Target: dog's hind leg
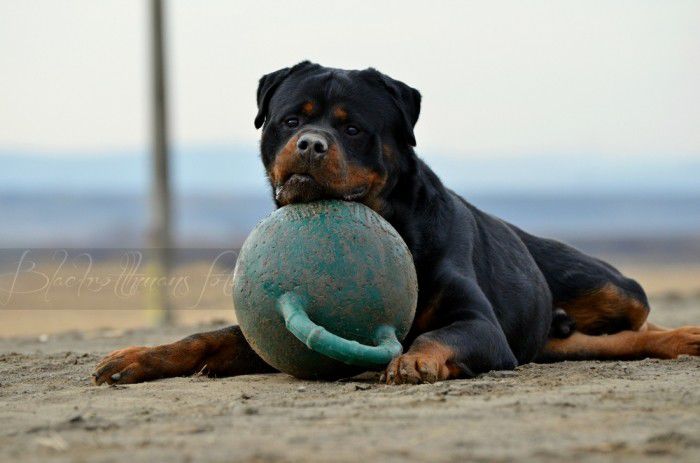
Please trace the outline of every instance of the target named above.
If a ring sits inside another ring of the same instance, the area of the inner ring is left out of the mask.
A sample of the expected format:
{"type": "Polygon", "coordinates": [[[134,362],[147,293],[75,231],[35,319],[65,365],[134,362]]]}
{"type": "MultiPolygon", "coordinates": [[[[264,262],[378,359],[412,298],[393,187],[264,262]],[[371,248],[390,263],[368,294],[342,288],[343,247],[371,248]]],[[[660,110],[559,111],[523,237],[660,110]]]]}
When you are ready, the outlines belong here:
{"type": "Polygon", "coordinates": [[[271,372],[276,371],[264,362],[251,348],[238,326],[231,326],[220,330],[196,334],[170,344],[152,347],[135,346],[113,352],[102,359],[96,367],[92,377],[95,384],[136,383],[169,377],[184,376],[199,373],[215,376],[229,376],[271,372]]]}
{"type": "Polygon", "coordinates": [[[549,335],[550,338],[567,338],[575,331],[576,325],[575,320],[568,315],[563,309],[557,308],[553,310],[552,321],[550,328],[549,335]]]}
{"type": "Polygon", "coordinates": [[[646,322],[646,324],[641,328],[642,332],[643,330],[654,331],[669,331],[672,329],[666,327],[655,324],[650,322],[646,322]]]}
{"type": "Polygon", "coordinates": [[[649,358],[671,359],[683,355],[700,356],[700,326],[688,326],[680,328],[662,331],[653,330],[623,331],[614,334],[594,336],[576,332],[566,339],[550,339],[536,361],[589,360],[610,360],[614,359],[627,360],[649,358]]]}

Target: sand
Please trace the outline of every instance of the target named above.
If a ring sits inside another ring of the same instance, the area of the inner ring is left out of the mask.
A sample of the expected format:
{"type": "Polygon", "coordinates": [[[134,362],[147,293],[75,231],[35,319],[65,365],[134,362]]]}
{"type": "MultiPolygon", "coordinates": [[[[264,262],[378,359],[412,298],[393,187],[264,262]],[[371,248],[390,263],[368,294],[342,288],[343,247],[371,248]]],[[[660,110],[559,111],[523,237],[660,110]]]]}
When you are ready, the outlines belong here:
{"type": "MultiPolygon", "coordinates": [[[[649,360],[630,362],[568,362],[546,365],[523,365],[513,372],[493,372],[474,379],[413,386],[380,386],[373,374],[335,383],[301,381],[282,374],[258,375],[216,379],[197,377],[168,379],[150,383],[115,387],[95,387],[88,381],[93,366],[107,351],[133,344],[153,344],[171,341],[192,332],[216,326],[186,328],[80,331],[45,336],[0,339],[0,461],[113,461],[117,462],[258,461],[555,461],[700,461],[700,358],[682,357],[673,361],[649,360]]],[[[654,321],[675,325],[700,322],[700,300],[654,300],[654,321]]]]}

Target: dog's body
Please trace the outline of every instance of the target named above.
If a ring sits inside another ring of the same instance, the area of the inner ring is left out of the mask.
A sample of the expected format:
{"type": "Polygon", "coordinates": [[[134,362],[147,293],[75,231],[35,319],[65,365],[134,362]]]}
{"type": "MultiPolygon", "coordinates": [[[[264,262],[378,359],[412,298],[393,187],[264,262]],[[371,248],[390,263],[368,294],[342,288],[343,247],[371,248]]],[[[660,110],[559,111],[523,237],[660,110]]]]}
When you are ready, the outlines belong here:
{"type": "MultiPolygon", "coordinates": [[[[405,353],[391,362],[381,379],[389,383],[408,383],[468,377],[493,369],[509,369],[534,360],[605,358],[629,359],[646,357],[673,358],[681,354],[700,355],[700,326],[669,330],[646,323],[649,306],[642,288],[609,265],[556,241],[536,237],[481,211],[444,186],[437,177],[415,154],[413,129],[420,110],[419,92],[374,70],[344,71],[305,62],[264,76],[259,83],[256,127],[264,127],[260,152],[278,206],[327,198],[362,202],[382,215],[397,229],[411,250],[418,274],[419,298],[415,321],[404,345],[405,353]]],[[[129,348],[109,354],[98,366],[94,376],[97,383],[135,382],[202,371],[218,376],[273,371],[251,349],[237,326],[214,332],[198,334],[166,346],[129,348]]]]}

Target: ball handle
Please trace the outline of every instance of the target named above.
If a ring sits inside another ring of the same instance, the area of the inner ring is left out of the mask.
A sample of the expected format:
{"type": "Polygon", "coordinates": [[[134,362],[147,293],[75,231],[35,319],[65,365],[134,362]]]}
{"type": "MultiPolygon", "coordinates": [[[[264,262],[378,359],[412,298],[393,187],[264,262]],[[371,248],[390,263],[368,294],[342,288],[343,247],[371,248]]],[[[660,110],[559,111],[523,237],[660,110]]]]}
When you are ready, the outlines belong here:
{"type": "Polygon", "coordinates": [[[347,364],[371,368],[384,366],[394,358],[402,353],[402,346],[396,337],[395,328],[385,325],[379,327],[374,334],[375,346],[367,346],[356,341],[343,338],[328,331],[310,320],[305,310],[306,303],[303,297],[293,292],[287,292],[277,299],[277,309],[284,319],[286,327],[295,337],[309,348],[324,355],[347,364]]]}

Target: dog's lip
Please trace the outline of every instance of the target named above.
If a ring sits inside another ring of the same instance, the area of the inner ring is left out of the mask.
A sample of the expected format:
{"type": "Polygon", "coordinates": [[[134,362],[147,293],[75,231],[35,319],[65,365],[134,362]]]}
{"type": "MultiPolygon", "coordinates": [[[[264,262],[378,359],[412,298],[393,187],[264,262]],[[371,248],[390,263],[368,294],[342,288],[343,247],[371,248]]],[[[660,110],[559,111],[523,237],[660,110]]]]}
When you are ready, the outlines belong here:
{"type": "Polygon", "coordinates": [[[310,174],[304,173],[292,173],[282,182],[278,184],[275,188],[275,195],[278,200],[280,197],[287,188],[303,185],[317,184],[316,180],[310,174]]]}
{"type": "Polygon", "coordinates": [[[310,174],[306,173],[294,173],[288,177],[284,183],[286,183],[290,181],[298,181],[302,182],[311,181],[315,181],[315,179],[310,174]]]}
{"type": "Polygon", "coordinates": [[[368,190],[368,186],[362,186],[358,187],[343,195],[343,199],[347,201],[355,201],[364,197],[368,190]]]}
{"type": "MultiPolygon", "coordinates": [[[[306,173],[291,173],[284,181],[277,185],[275,189],[275,194],[278,199],[285,189],[290,187],[294,188],[295,186],[315,184],[319,187],[323,186],[315,179],[313,175],[306,173]]],[[[338,199],[342,199],[346,201],[357,201],[363,199],[369,190],[369,187],[365,185],[354,188],[345,193],[341,193],[331,194],[330,197],[334,197],[338,199]]]]}
{"type": "Polygon", "coordinates": [[[281,182],[277,185],[276,190],[279,191],[287,187],[292,187],[295,185],[300,185],[314,183],[318,183],[315,178],[311,175],[306,173],[293,173],[288,176],[281,182]]]}
{"type": "Polygon", "coordinates": [[[285,176],[282,180],[278,185],[278,188],[282,187],[289,183],[294,183],[299,182],[299,183],[311,181],[316,181],[314,177],[310,174],[305,172],[292,172],[285,176]]]}

